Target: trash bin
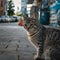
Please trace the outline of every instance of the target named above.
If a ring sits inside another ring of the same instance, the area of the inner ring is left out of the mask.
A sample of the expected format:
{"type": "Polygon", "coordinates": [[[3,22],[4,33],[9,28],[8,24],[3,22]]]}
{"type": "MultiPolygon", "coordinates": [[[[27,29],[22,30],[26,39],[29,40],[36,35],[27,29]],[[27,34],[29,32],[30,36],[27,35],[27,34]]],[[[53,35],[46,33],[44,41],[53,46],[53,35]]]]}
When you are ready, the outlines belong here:
{"type": "Polygon", "coordinates": [[[44,0],[41,5],[40,10],[40,15],[39,22],[44,25],[49,25],[49,17],[50,19],[49,7],[47,1],[44,0]]]}
{"type": "Polygon", "coordinates": [[[40,13],[40,23],[44,25],[49,25],[49,19],[50,15],[48,11],[48,8],[45,8],[41,10],[40,13]]]}

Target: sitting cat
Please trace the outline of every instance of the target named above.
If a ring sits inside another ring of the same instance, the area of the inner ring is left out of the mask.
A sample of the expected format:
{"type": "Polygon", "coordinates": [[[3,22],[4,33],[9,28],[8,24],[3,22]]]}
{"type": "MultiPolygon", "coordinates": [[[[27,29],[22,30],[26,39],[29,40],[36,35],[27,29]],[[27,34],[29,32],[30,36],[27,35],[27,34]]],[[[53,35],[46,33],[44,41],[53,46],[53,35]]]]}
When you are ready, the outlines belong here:
{"type": "Polygon", "coordinates": [[[60,30],[53,28],[52,28],[48,26],[47,27],[40,24],[39,23],[36,19],[31,18],[27,17],[24,17],[23,21],[24,25],[23,23],[25,29],[26,29],[28,33],[27,32],[29,40],[37,49],[37,54],[35,58],[33,59],[38,60],[60,60],[60,43],[59,45],[60,40],[60,36],[59,33],[60,35],[60,30]]]}

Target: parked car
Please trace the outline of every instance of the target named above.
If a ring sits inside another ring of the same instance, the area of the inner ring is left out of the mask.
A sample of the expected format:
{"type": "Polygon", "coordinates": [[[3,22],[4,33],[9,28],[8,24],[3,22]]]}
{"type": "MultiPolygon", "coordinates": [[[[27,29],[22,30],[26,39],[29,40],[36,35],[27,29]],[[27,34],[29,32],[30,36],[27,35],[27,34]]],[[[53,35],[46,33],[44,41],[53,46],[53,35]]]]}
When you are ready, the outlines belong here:
{"type": "Polygon", "coordinates": [[[1,16],[0,18],[2,22],[10,22],[11,20],[12,19],[8,16],[1,16]]]}
{"type": "Polygon", "coordinates": [[[12,16],[10,16],[11,20],[11,22],[15,22],[16,20],[17,19],[12,16]]]}
{"type": "Polygon", "coordinates": [[[0,17],[0,21],[1,23],[1,19],[0,17]]]}
{"type": "Polygon", "coordinates": [[[12,17],[16,19],[16,21],[18,21],[20,20],[20,16],[14,16],[12,17]]]}

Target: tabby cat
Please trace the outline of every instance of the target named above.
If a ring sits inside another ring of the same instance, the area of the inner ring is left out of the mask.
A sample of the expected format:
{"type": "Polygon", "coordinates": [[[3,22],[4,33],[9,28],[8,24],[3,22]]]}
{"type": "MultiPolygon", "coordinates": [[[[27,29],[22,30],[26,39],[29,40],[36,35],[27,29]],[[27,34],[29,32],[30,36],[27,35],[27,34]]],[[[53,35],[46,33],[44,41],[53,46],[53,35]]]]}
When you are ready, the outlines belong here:
{"type": "Polygon", "coordinates": [[[35,60],[60,60],[60,30],[58,29],[47,26],[47,27],[40,24],[39,23],[36,19],[31,18],[27,17],[24,17],[23,21],[24,23],[24,28],[27,30],[28,34],[27,32],[29,40],[37,49],[37,54],[34,59],[35,60]]]}

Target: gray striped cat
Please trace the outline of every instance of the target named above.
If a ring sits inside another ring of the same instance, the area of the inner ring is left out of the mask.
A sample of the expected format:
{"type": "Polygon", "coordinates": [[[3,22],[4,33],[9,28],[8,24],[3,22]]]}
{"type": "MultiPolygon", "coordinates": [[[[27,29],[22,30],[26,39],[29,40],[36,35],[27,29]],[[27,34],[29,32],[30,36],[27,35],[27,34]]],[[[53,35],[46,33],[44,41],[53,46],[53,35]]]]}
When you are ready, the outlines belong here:
{"type": "Polygon", "coordinates": [[[31,18],[27,17],[24,17],[23,21],[24,23],[24,27],[27,31],[28,33],[28,37],[30,41],[37,49],[37,54],[34,58],[34,60],[60,60],[60,43],[59,45],[60,41],[60,30],[53,28],[47,26],[47,27],[40,24],[39,23],[36,19],[31,18]]]}

